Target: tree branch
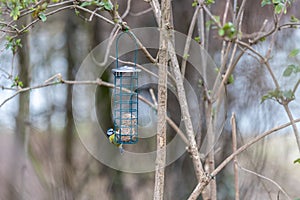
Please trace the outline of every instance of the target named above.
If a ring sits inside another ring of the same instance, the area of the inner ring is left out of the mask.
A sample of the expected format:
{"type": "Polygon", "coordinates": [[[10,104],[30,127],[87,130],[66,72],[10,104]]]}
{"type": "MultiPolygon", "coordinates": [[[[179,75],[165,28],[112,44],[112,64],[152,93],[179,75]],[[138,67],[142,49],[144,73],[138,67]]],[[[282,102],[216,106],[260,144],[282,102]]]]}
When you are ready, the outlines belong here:
{"type": "MultiPolygon", "coordinates": [[[[277,131],[285,128],[293,124],[290,122],[273,128],[268,131],[267,131],[262,134],[255,137],[251,140],[239,148],[229,156],[210,174],[210,178],[206,184],[206,185],[202,183],[198,183],[189,198],[189,200],[193,200],[196,199],[210,181],[213,178],[226,166],[231,162],[234,158],[235,157],[240,154],[251,146],[267,136],[277,131]]],[[[297,119],[293,121],[296,123],[298,123],[300,122],[300,118],[297,119]]]]}
{"type": "Polygon", "coordinates": [[[160,49],[158,57],[159,57],[159,61],[158,66],[159,70],[158,77],[158,105],[157,114],[158,118],[157,127],[157,143],[155,175],[155,182],[154,193],[153,200],[163,200],[164,198],[165,169],[166,161],[166,130],[167,96],[167,77],[168,59],[169,61],[168,54],[169,49],[168,47],[168,43],[170,32],[168,28],[168,24],[170,24],[171,16],[171,0],[161,0],[161,8],[160,29],[160,49]]]}
{"type": "MultiPolygon", "coordinates": [[[[233,160],[234,162],[234,176],[235,194],[235,200],[239,200],[239,178],[238,163],[237,156],[234,156],[233,160]]],[[[232,131],[232,145],[233,151],[234,153],[237,149],[237,139],[236,122],[235,113],[232,113],[231,121],[232,131]]]]}
{"type": "Polygon", "coordinates": [[[189,28],[188,34],[186,38],[186,41],[184,49],[183,57],[181,65],[181,71],[183,79],[184,79],[186,69],[186,65],[187,61],[189,55],[188,55],[190,47],[190,44],[192,39],[192,35],[196,24],[197,18],[200,8],[201,7],[197,6],[194,12],[194,14],[191,22],[189,28]]]}
{"type": "Polygon", "coordinates": [[[242,170],[246,172],[257,176],[270,182],[276,186],[287,198],[288,200],[292,200],[292,199],[287,193],[278,183],[271,179],[267,177],[262,175],[250,170],[243,167],[237,162],[238,163],[236,163],[238,167],[242,170]]]}

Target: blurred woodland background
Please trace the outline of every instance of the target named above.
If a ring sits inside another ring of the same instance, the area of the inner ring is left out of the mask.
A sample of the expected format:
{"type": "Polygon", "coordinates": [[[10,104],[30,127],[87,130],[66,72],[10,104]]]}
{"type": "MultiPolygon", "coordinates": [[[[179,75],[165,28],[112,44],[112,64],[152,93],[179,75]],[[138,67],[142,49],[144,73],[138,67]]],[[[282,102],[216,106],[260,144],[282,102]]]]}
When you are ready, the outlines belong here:
{"type": "MultiPolygon", "coordinates": [[[[87,151],[77,135],[72,113],[72,84],[59,84],[23,92],[6,101],[20,89],[42,84],[52,76],[60,73],[64,80],[74,80],[78,69],[88,53],[105,39],[109,38],[114,26],[95,15],[91,18],[92,12],[98,13],[113,21],[108,12],[97,9],[96,1],[37,1],[1,0],[0,43],[0,127],[0,199],[109,199],[136,200],[153,198],[155,172],[135,174],[121,172],[106,166],[97,160],[87,151]],[[14,14],[14,5],[23,3],[40,6],[40,10],[30,9],[14,14]],[[74,4],[92,11],[90,12],[71,7],[46,15],[59,8],[74,4]],[[33,23],[25,33],[16,34],[13,24],[21,31],[23,25],[33,23]]],[[[231,41],[226,36],[227,26],[235,13],[233,9],[245,4],[241,26],[241,33],[235,33],[236,38],[243,34],[242,41],[263,54],[268,53],[269,44],[273,43],[269,62],[281,87],[287,91],[299,82],[299,54],[300,48],[299,13],[300,5],[299,1],[280,0],[249,0],[227,1],[205,1],[205,6],[221,25],[220,29],[205,11],[201,10],[203,22],[198,17],[192,37],[205,48],[219,68],[224,58],[223,51],[231,41]],[[276,36],[271,33],[251,44],[252,39],[273,27],[275,20],[281,18],[277,25],[288,24],[276,29],[276,36]],[[287,6],[287,12],[276,10],[276,5],[287,6]],[[200,37],[204,25],[205,38],[200,37]],[[224,20],[224,12],[228,12],[227,16],[224,20]]],[[[252,138],[280,125],[290,122],[285,110],[278,102],[283,99],[292,101],[289,106],[294,118],[300,118],[299,91],[281,96],[270,92],[274,90],[274,83],[262,59],[244,46],[238,46],[236,52],[245,52],[237,61],[234,69],[226,87],[224,125],[221,136],[216,138],[213,146],[216,166],[232,153],[232,130],[230,120],[233,111],[236,116],[238,146],[241,146],[252,138]]],[[[262,139],[238,156],[240,199],[300,199],[300,165],[295,160],[300,157],[293,129],[289,127],[262,139]]],[[[187,151],[177,160],[165,168],[165,186],[164,199],[187,199],[198,183],[190,155],[187,151]]],[[[121,16],[125,13],[124,20],[130,28],[147,27],[157,27],[154,13],[148,1],[137,0],[125,1],[118,0],[118,11],[121,16]]],[[[172,0],[172,19],[173,29],[187,35],[195,11],[199,5],[198,1],[184,0],[172,0]]],[[[233,164],[231,161],[215,178],[217,185],[217,199],[235,199],[235,193],[233,164]]],[[[98,87],[95,101],[101,127],[112,127],[110,87],[98,87]]],[[[204,99],[205,91],[200,85],[200,77],[195,77],[192,68],[187,64],[185,76],[199,92],[199,99],[204,99]]],[[[168,102],[168,114],[178,125],[180,121],[178,101],[170,95],[168,102]]],[[[138,153],[156,149],[155,138],[149,144],[137,146],[138,153]]],[[[198,135],[205,134],[207,124],[203,116],[198,135]]],[[[112,82],[111,72],[107,70],[100,78],[105,81],[112,82]]],[[[205,115],[205,103],[202,103],[199,115],[205,115]]],[[[201,147],[201,138],[196,137],[197,144],[201,147]]],[[[177,134],[172,129],[168,128],[168,134],[177,134]]],[[[155,59],[157,51],[149,50],[155,59]]],[[[90,127],[81,127],[88,132],[90,127]]],[[[229,58],[226,64],[232,64],[229,58]]],[[[227,72],[225,67],[221,73],[227,72]]]]}

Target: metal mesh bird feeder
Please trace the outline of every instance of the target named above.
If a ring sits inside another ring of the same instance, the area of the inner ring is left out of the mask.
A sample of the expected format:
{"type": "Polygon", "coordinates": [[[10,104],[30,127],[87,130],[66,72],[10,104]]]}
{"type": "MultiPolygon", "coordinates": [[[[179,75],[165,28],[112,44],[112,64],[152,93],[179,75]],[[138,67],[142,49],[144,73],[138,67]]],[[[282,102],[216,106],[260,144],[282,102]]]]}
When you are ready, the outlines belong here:
{"type": "Polygon", "coordinates": [[[112,70],[114,77],[113,105],[113,114],[115,138],[116,142],[120,144],[135,144],[138,140],[138,94],[137,90],[138,84],[138,73],[142,70],[136,69],[137,49],[137,43],[135,37],[132,33],[128,32],[122,32],[118,37],[116,41],[116,68],[112,70]],[[119,66],[118,55],[118,46],[119,40],[123,34],[128,34],[132,39],[135,43],[134,60],[134,64],[131,66],[119,66]]]}

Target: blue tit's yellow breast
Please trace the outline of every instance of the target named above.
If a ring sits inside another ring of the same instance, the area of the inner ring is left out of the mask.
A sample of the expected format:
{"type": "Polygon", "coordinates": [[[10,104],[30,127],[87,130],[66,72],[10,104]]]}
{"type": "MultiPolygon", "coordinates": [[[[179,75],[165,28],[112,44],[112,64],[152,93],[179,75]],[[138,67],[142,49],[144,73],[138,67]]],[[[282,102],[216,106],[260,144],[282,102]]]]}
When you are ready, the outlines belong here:
{"type": "Polygon", "coordinates": [[[115,140],[115,134],[114,134],[110,136],[109,137],[110,144],[111,143],[113,144],[118,147],[122,144],[118,144],[115,140]]]}

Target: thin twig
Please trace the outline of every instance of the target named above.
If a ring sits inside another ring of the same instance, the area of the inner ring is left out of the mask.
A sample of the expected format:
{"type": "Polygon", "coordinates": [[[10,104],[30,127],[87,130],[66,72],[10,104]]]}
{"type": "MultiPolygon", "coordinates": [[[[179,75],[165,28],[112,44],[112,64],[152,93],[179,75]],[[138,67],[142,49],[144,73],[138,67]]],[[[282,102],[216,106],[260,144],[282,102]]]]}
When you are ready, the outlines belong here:
{"type": "Polygon", "coordinates": [[[184,79],[186,69],[186,65],[187,61],[189,55],[188,54],[190,48],[190,44],[192,39],[192,34],[193,34],[197,19],[197,18],[200,8],[198,5],[196,9],[195,9],[193,17],[191,22],[189,28],[188,34],[186,38],[186,41],[184,49],[183,57],[181,65],[181,70],[182,76],[184,79]]]}
{"type": "Polygon", "coordinates": [[[288,103],[284,103],[283,106],[287,114],[289,119],[292,124],[292,126],[295,137],[298,148],[299,153],[300,151],[300,138],[297,126],[296,126],[294,118],[292,113],[289,107],[288,103]]]}
{"type": "Polygon", "coordinates": [[[155,18],[158,25],[160,25],[161,13],[160,5],[158,0],[150,0],[149,2],[151,6],[154,13],[155,18]]]}
{"type": "Polygon", "coordinates": [[[155,96],[154,91],[151,87],[149,90],[149,91],[153,102],[155,107],[157,107],[158,104],[155,96]]]}
{"type": "Polygon", "coordinates": [[[220,21],[219,22],[216,18],[205,5],[206,4],[202,4],[202,6],[207,15],[211,18],[210,19],[214,21],[214,23],[219,27],[217,28],[222,28],[222,24],[221,26],[220,21]]]}
{"type": "Polygon", "coordinates": [[[239,5],[239,10],[237,14],[237,16],[235,20],[235,25],[239,25],[243,17],[245,7],[246,1],[247,0],[243,0],[240,6],[239,5]]]}
{"type": "Polygon", "coordinates": [[[267,177],[255,172],[250,170],[243,167],[237,162],[237,166],[242,170],[246,172],[257,176],[270,182],[276,186],[287,198],[287,199],[292,200],[292,199],[286,192],[278,183],[271,179],[267,177]]]}
{"type": "Polygon", "coordinates": [[[146,10],[134,13],[135,12],[133,12],[128,13],[132,16],[137,17],[145,14],[153,10],[152,9],[151,7],[147,9],[146,10]]]}
{"type": "Polygon", "coordinates": [[[294,28],[298,26],[300,26],[300,23],[285,23],[287,24],[283,24],[278,27],[279,30],[289,28],[294,28]]]}
{"type": "Polygon", "coordinates": [[[113,42],[115,39],[118,33],[121,28],[120,26],[116,25],[115,26],[111,32],[108,40],[108,44],[105,52],[104,58],[102,62],[98,62],[95,57],[92,50],[91,55],[91,57],[94,63],[98,65],[99,66],[104,66],[107,62],[109,55],[113,42]]]}
{"type": "MultiPolygon", "coordinates": [[[[237,156],[234,156],[234,160],[233,158],[234,164],[234,174],[235,196],[235,200],[239,200],[239,178],[238,163],[237,156]]],[[[235,115],[236,114],[232,113],[231,121],[232,131],[232,145],[233,151],[234,153],[237,149],[237,138],[236,121],[235,115]]]]}
{"type": "Polygon", "coordinates": [[[237,0],[234,0],[233,7],[233,19],[236,19],[237,9],[237,0]]]}
{"type": "MultiPolygon", "coordinates": [[[[115,23],[109,19],[97,13],[94,13],[94,15],[105,21],[110,24],[115,25],[115,23]]],[[[71,7],[84,11],[88,13],[93,14],[93,11],[90,10],[81,6],[75,5],[71,6],[71,7]]]]}
{"type": "Polygon", "coordinates": [[[222,22],[223,26],[226,22],[227,17],[229,9],[230,1],[231,0],[226,0],[225,11],[224,10],[223,20],[223,24],[222,22]]]}
{"type": "Polygon", "coordinates": [[[127,7],[125,11],[122,15],[121,18],[123,19],[129,14],[131,7],[131,0],[128,0],[127,3],[127,7]]]}
{"type": "Polygon", "coordinates": [[[95,14],[99,9],[100,11],[100,8],[96,8],[92,13],[89,18],[88,21],[91,22],[95,14]]]}
{"type": "Polygon", "coordinates": [[[293,92],[291,93],[295,94],[300,84],[300,78],[295,85],[293,89],[293,92]]]}

